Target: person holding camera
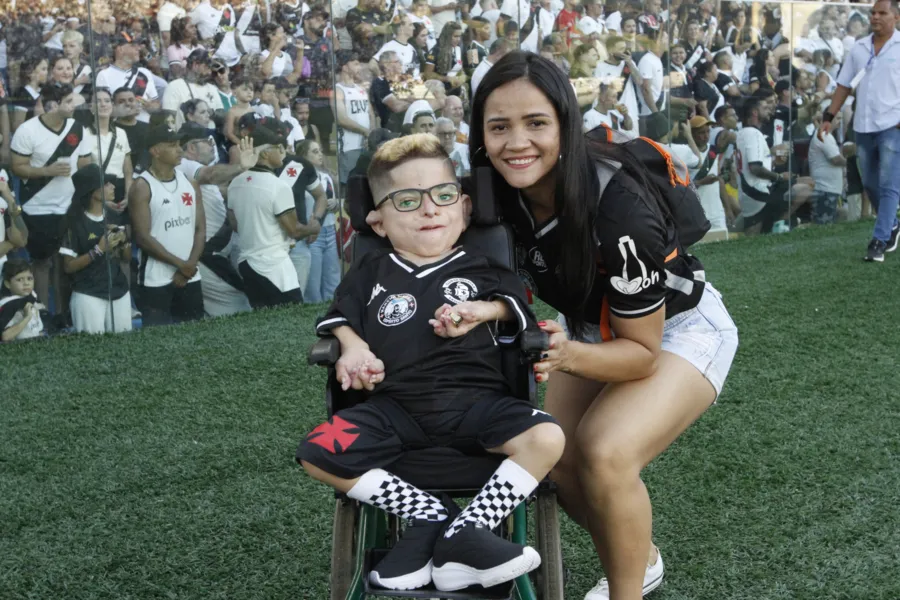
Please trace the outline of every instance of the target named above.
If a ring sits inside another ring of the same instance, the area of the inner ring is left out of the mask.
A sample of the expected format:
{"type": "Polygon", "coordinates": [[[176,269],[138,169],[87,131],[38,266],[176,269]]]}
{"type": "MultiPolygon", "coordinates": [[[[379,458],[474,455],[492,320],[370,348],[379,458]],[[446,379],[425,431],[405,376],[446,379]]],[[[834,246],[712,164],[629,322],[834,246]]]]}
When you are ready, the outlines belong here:
{"type": "Polygon", "coordinates": [[[120,265],[130,257],[131,249],[124,226],[108,223],[104,218],[104,205],[115,193],[115,176],[104,174],[97,164],[91,163],[78,170],[72,177],[75,192],[66,217],[61,253],[65,273],[72,277],[73,292],[70,304],[74,329],[79,332],[96,333],[131,331],[131,300],[127,278],[120,265]]]}

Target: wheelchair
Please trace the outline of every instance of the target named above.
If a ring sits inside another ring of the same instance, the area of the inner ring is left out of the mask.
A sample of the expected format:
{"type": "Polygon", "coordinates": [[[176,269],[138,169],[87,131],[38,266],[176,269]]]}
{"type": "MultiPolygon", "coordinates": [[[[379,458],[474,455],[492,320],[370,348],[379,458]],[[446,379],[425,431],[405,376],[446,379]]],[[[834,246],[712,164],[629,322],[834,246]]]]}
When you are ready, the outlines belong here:
{"type": "MultiPolygon", "coordinates": [[[[401,519],[368,505],[357,502],[337,492],[334,511],[330,591],[330,600],[357,600],[373,597],[439,598],[450,600],[562,600],[564,596],[564,574],[556,493],[552,482],[545,478],[529,499],[517,507],[510,517],[498,527],[498,534],[520,544],[527,544],[527,511],[534,512],[534,544],[543,561],[539,568],[510,582],[486,589],[478,586],[455,592],[442,592],[430,587],[408,590],[383,590],[369,582],[369,573],[401,536],[401,519]]],[[[407,452],[389,471],[432,494],[446,494],[453,498],[470,498],[476,495],[505,457],[494,455],[466,456],[454,449],[437,447],[407,452]],[[423,478],[423,471],[431,474],[423,478]]],[[[514,269],[516,264],[511,232],[499,220],[495,206],[490,171],[485,169],[463,182],[463,190],[473,198],[473,219],[461,240],[469,252],[486,255],[514,269]]],[[[548,336],[539,330],[522,332],[515,342],[503,346],[503,369],[510,383],[513,395],[537,404],[536,386],[531,365],[548,345],[548,336]]],[[[348,185],[348,210],[353,228],[357,233],[352,247],[354,260],[375,249],[387,246],[388,242],[373,233],[364,220],[374,203],[365,177],[353,176],[348,185]]],[[[340,355],[339,341],[326,337],[316,342],[309,352],[308,363],[328,368],[325,397],[328,416],[365,400],[362,392],[353,390],[343,391],[335,375],[335,365],[340,355]]]]}

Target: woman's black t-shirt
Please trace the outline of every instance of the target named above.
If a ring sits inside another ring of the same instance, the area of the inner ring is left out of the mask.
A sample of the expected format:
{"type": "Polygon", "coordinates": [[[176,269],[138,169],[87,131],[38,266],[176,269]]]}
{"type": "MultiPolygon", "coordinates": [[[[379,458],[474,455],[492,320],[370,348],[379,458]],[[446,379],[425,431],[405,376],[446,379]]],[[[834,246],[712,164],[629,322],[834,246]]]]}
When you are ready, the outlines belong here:
{"type": "MultiPolygon", "coordinates": [[[[594,224],[594,234],[597,247],[597,272],[586,306],[584,318],[587,323],[601,324],[604,303],[613,315],[622,318],[637,318],[650,315],[664,305],[667,319],[697,306],[705,285],[703,267],[698,259],[680,251],[674,224],[670,219],[661,215],[651,200],[645,199],[637,182],[620,170],[609,182],[600,200],[594,224]]],[[[536,223],[523,199],[519,197],[505,212],[515,231],[517,270],[529,289],[543,301],[564,314],[572,309],[574,302],[567,294],[558,276],[565,236],[555,217],[544,223],[536,223]]]]}
{"type": "MultiPolygon", "coordinates": [[[[128,292],[128,281],[120,266],[120,261],[114,257],[106,255],[101,259],[91,262],[88,266],[73,275],[73,291],[96,298],[118,300],[128,292]]],[[[74,258],[87,253],[98,244],[107,229],[102,219],[93,218],[83,212],[66,232],[60,253],[74,258]]]]}

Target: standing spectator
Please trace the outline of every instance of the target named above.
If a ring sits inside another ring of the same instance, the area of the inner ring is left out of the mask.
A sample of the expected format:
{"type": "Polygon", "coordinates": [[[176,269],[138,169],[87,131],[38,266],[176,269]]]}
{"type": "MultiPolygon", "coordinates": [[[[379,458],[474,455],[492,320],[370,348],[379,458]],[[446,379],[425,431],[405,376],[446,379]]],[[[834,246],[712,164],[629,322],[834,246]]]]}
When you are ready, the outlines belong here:
{"type": "Polygon", "coordinates": [[[883,262],[885,253],[896,250],[900,233],[897,212],[900,201],[900,99],[900,84],[900,34],[897,30],[900,9],[896,0],[879,0],[872,6],[871,17],[872,34],[858,41],[847,56],[838,78],[838,87],[823,117],[824,122],[818,133],[821,140],[831,131],[833,120],[854,88],[856,97],[854,127],[863,183],[877,215],[872,239],[869,244],[865,260],[883,262]]]}
{"type": "Polygon", "coordinates": [[[16,202],[9,185],[9,178],[5,169],[0,169],[0,270],[7,260],[7,255],[12,251],[19,248],[23,248],[27,245],[28,231],[23,218],[23,210],[16,202]]]}
{"type": "Polygon", "coordinates": [[[436,45],[427,55],[423,76],[424,80],[435,79],[443,82],[448,93],[457,95],[461,93],[460,88],[466,81],[466,76],[463,70],[461,41],[462,35],[462,25],[451,21],[444,27],[436,45]]]}
{"type": "Polygon", "coordinates": [[[511,48],[510,44],[503,38],[494,41],[490,46],[489,53],[473,72],[471,82],[471,87],[472,97],[474,98],[477,89],[481,81],[494,64],[509,52],[511,48]]]}
{"type": "Polygon", "coordinates": [[[719,89],[716,84],[719,74],[715,63],[711,62],[702,62],[697,67],[694,82],[694,97],[701,104],[705,105],[706,114],[713,115],[721,107],[725,106],[725,99],[722,93],[719,89]]]}
{"type": "MultiPolygon", "coordinates": [[[[319,183],[325,193],[327,200],[327,211],[321,223],[321,229],[313,242],[309,244],[310,260],[309,274],[304,293],[304,300],[308,303],[318,303],[331,300],[340,280],[341,270],[337,245],[335,224],[336,220],[335,213],[340,207],[340,200],[336,196],[334,183],[331,177],[324,169],[324,156],[318,144],[312,140],[306,140],[299,145],[298,155],[309,162],[315,169],[319,183]]],[[[316,199],[307,191],[307,220],[311,220],[316,199]]]]}
{"type": "MultiPolygon", "coordinates": [[[[162,102],[162,108],[176,112],[176,129],[181,127],[184,122],[184,116],[181,110],[183,104],[191,100],[200,100],[206,103],[211,113],[223,110],[222,102],[216,85],[210,81],[211,73],[209,52],[201,48],[193,50],[187,57],[185,61],[186,69],[182,71],[183,76],[170,82],[163,95],[162,102]]],[[[215,126],[212,122],[212,114],[209,114],[210,120],[208,127],[215,126]]]]}
{"type": "Polygon", "coordinates": [[[358,6],[348,11],[346,19],[346,26],[353,39],[353,48],[364,62],[368,62],[376,53],[380,47],[384,44],[385,38],[390,32],[390,16],[383,12],[381,0],[360,0],[358,6]]]}
{"type": "Polygon", "coordinates": [[[583,127],[586,132],[604,124],[614,131],[625,130],[630,132],[633,128],[633,120],[630,115],[627,106],[617,102],[617,94],[613,86],[601,83],[596,105],[583,115],[583,127]]]}
{"type": "Polygon", "coordinates": [[[105,196],[108,220],[117,225],[125,225],[129,222],[125,211],[127,207],[127,195],[132,183],[133,171],[129,141],[125,131],[110,121],[113,111],[112,97],[106,88],[96,88],[92,110],[96,111],[95,118],[91,120],[85,132],[81,150],[90,154],[79,159],[77,168],[81,169],[92,162],[102,166],[103,173],[109,176],[114,186],[114,193],[105,196]]]}
{"type": "Polygon", "coordinates": [[[141,105],[142,110],[137,119],[149,123],[149,112],[160,108],[160,104],[157,90],[152,73],[145,68],[139,66],[140,52],[137,40],[127,32],[123,31],[116,35],[113,42],[115,60],[109,66],[98,73],[95,83],[97,87],[105,87],[111,90],[126,88],[133,90],[135,97],[141,105]]]}
{"type": "Polygon", "coordinates": [[[316,141],[321,146],[322,142],[320,133],[316,125],[309,122],[310,114],[310,106],[308,98],[297,97],[293,102],[291,110],[292,114],[299,124],[303,133],[303,139],[310,139],[316,141]]]}
{"type": "MultiPolygon", "coordinates": [[[[413,35],[413,25],[409,17],[405,15],[396,17],[391,25],[392,38],[379,49],[372,58],[372,69],[377,68],[377,63],[383,53],[389,51],[395,52],[401,61],[401,68],[403,73],[408,74],[415,78],[419,78],[420,67],[416,50],[410,41],[413,35]]],[[[344,63],[338,60],[339,65],[344,63]]]]}
{"type": "Polygon", "coordinates": [[[128,280],[120,265],[130,260],[131,250],[123,225],[107,225],[104,218],[104,202],[114,194],[113,177],[103,174],[99,165],[89,164],[73,174],[74,195],[66,217],[64,240],[59,252],[62,256],[65,272],[73,278],[73,289],[71,304],[72,321],[75,331],[95,334],[131,330],[131,300],[128,280]]]}
{"type": "Polygon", "coordinates": [[[379,118],[380,126],[395,131],[399,131],[405,113],[412,103],[411,99],[398,97],[391,86],[399,82],[402,72],[402,63],[398,55],[391,51],[386,51],[380,56],[379,63],[381,77],[375,79],[372,83],[370,93],[375,114],[379,118]]]}
{"type": "Polygon", "coordinates": [[[176,168],[199,186],[203,199],[203,210],[205,218],[205,246],[198,265],[205,313],[212,317],[227,315],[251,310],[242,280],[228,258],[235,249],[233,231],[227,219],[226,200],[222,193],[221,188],[230,184],[233,179],[257,163],[251,141],[245,137],[238,143],[240,162],[236,164],[216,164],[216,149],[205,128],[195,123],[187,123],[179,132],[185,156],[176,168]]]}
{"type": "Polygon", "coordinates": [[[267,23],[260,32],[260,41],[261,47],[265,48],[260,55],[259,71],[262,76],[270,79],[284,76],[288,78],[290,82],[295,84],[301,73],[299,65],[296,69],[291,57],[285,50],[288,44],[288,40],[283,27],[276,23],[267,23]]]}
{"type": "Polygon", "coordinates": [[[134,174],[138,174],[146,169],[150,162],[148,149],[146,143],[146,135],[149,124],[136,120],[141,111],[141,107],[135,96],[133,90],[126,88],[120,88],[113,93],[115,122],[117,127],[123,130],[126,134],[131,152],[132,165],[134,174]]]}
{"type": "Polygon", "coordinates": [[[40,55],[35,55],[22,61],[19,68],[19,80],[28,82],[26,84],[11,94],[9,103],[12,109],[10,119],[10,128],[13,134],[23,122],[43,113],[44,109],[40,104],[40,94],[48,78],[49,66],[47,59],[40,55]]]}
{"type": "Polygon", "coordinates": [[[339,51],[336,60],[340,66],[339,81],[335,86],[335,112],[338,128],[338,174],[341,185],[346,185],[351,170],[355,167],[363,148],[367,135],[375,127],[375,116],[369,101],[368,93],[358,85],[357,81],[360,64],[358,57],[353,52],[339,51]]]}
{"type": "Polygon", "coordinates": [[[625,130],[634,135],[638,135],[638,124],[633,118],[639,116],[639,109],[638,96],[643,94],[645,89],[640,71],[633,60],[625,39],[617,36],[611,36],[606,39],[607,59],[599,63],[594,72],[594,76],[600,79],[602,83],[612,86],[617,92],[617,103],[624,105],[632,118],[632,128],[625,130]]]}
{"type": "Polygon", "coordinates": [[[91,89],[92,71],[89,61],[84,55],[84,36],[78,31],[69,30],[64,33],[62,37],[63,53],[71,62],[74,72],[74,91],[81,94],[86,97],[90,97],[92,93],[91,89]]]}
{"type": "Polygon", "coordinates": [[[179,17],[172,20],[170,35],[171,44],[166,49],[166,54],[169,66],[170,78],[175,79],[182,76],[185,71],[185,63],[188,56],[196,49],[203,49],[203,46],[198,45],[197,30],[189,17],[179,17]]]}
{"type": "Polygon", "coordinates": [[[298,219],[291,187],[276,176],[274,170],[281,167],[285,156],[286,139],[265,127],[257,126],[252,133],[253,145],[258,154],[256,166],[236,178],[228,187],[228,217],[233,229],[239,233],[241,240],[239,271],[245,283],[248,298],[254,309],[304,301],[297,273],[288,254],[292,240],[300,240],[309,234],[298,219]]]}
{"type": "Polygon", "coordinates": [[[186,16],[186,11],[181,5],[182,0],[171,1],[167,0],[160,6],[156,16],[159,29],[162,39],[162,48],[168,48],[171,42],[171,32],[174,20],[178,18],[182,18],[186,16]]]}
{"type": "Polygon", "coordinates": [[[334,121],[329,92],[333,87],[333,51],[331,39],[324,36],[329,14],[320,9],[311,9],[302,19],[303,34],[298,40],[298,44],[303,44],[303,56],[309,63],[309,76],[304,78],[304,84],[301,90],[301,95],[309,99],[309,122],[314,124],[322,135],[320,141],[326,154],[332,154],[329,137],[334,121]]]}
{"type": "Polygon", "coordinates": [[[152,128],[147,135],[147,145],[151,158],[151,165],[133,183],[129,196],[129,207],[135,241],[140,249],[139,284],[139,308],[142,312],[144,325],[157,325],[201,319],[204,315],[203,300],[198,264],[205,245],[205,216],[199,187],[175,168],[182,161],[181,137],[165,125],[152,128]]]}
{"type": "Polygon", "coordinates": [[[29,234],[27,249],[34,263],[35,289],[42,303],[49,306],[49,291],[52,284],[55,294],[55,313],[64,314],[68,307],[68,282],[62,271],[62,263],[58,252],[61,244],[62,222],[70,203],[74,189],[70,176],[77,168],[78,152],[84,136],[82,125],[71,118],[74,112],[74,98],[72,86],[47,86],[41,93],[42,102],[46,112],[25,122],[17,129],[11,144],[13,173],[23,179],[19,199],[23,207],[29,234]]]}
{"type": "MultiPolygon", "coordinates": [[[[664,70],[661,58],[668,48],[668,35],[663,28],[653,29],[648,27],[646,35],[648,50],[640,60],[638,64],[638,69],[643,80],[639,97],[640,105],[639,127],[641,135],[648,137],[653,140],[659,140],[665,135],[669,128],[667,115],[663,111],[666,105],[666,92],[664,84],[664,70]]],[[[657,7],[659,0],[654,0],[657,7]]]]}

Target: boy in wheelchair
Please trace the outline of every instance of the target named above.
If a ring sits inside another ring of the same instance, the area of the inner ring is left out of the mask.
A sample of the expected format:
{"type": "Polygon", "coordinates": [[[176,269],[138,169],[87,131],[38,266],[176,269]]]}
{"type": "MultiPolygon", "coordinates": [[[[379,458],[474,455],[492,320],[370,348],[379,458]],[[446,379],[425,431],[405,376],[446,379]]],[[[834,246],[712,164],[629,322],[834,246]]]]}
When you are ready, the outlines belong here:
{"type": "Polygon", "coordinates": [[[462,193],[450,161],[436,137],[423,133],[388,141],[375,155],[367,173],[376,208],[366,221],[394,247],[371,252],[354,264],[341,283],[328,313],[317,325],[317,334],[336,336],[342,349],[335,372],[344,389],[368,389],[366,402],[339,411],[303,439],[296,457],[310,475],[353,498],[410,521],[402,538],[369,575],[373,584],[394,590],[415,589],[433,583],[439,591],[454,591],[473,585],[488,587],[507,582],[538,567],[541,559],[535,549],[504,540],[492,532],[537,486],[563,454],[564,434],[553,418],[522,399],[513,398],[502,370],[497,328],[507,326],[514,335],[533,323],[523,284],[513,272],[485,257],[469,255],[457,242],[472,211],[471,199],[462,193]],[[392,474],[390,468],[406,450],[445,445],[473,455],[491,453],[507,456],[477,495],[462,511],[448,498],[439,498],[392,474]]]}

